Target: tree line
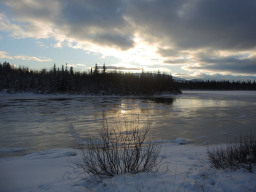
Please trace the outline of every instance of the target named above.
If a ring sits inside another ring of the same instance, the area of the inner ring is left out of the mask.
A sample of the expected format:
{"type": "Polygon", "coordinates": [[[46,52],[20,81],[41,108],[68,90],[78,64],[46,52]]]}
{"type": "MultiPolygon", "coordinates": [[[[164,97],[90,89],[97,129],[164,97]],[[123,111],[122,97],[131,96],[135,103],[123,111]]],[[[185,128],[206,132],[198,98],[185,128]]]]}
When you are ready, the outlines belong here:
{"type": "Polygon", "coordinates": [[[65,93],[76,94],[109,95],[115,94],[116,95],[146,95],[159,94],[164,92],[173,93],[181,93],[181,92],[171,75],[158,73],[157,74],[151,73],[145,73],[143,72],[139,74],[129,73],[124,73],[113,71],[107,71],[107,67],[104,65],[100,71],[99,67],[97,65],[88,72],[75,72],[73,67],[64,66],[63,64],[61,68],[56,68],[55,63],[52,69],[48,70],[44,69],[40,71],[34,71],[24,67],[16,68],[8,62],[5,62],[0,64],[0,91],[5,90],[9,92],[22,92],[47,93],[65,93]]]}
{"type": "Polygon", "coordinates": [[[180,89],[185,90],[185,89],[194,90],[256,90],[256,84],[255,80],[253,81],[232,81],[226,80],[218,81],[214,80],[200,81],[187,81],[183,80],[185,81],[180,81],[177,83],[180,89]]]}

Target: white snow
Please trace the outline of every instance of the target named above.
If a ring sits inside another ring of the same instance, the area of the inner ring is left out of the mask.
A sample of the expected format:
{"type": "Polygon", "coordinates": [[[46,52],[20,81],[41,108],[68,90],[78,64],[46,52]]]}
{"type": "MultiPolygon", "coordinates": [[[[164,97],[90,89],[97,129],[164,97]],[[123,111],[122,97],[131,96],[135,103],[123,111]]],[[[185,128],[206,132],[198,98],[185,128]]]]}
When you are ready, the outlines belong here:
{"type": "Polygon", "coordinates": [[[89,177],[84,181],[85,174],[81,174],[82,170],[75,168],[72,162],[81,155],[79,150],[71,149],[55,149],[37,152],[22,156],[12,157],[0,158],[0,191],[7,192],[26,192],[30,191],[37,192],[45,191],[54,192],[80,192],[88,191],[131,192],[138,191],[167,192],[171,191],[176,192],[183,191],[188,192],[198,192],[203,191],[208,192],[223,191],[227,192],[256,191],[256,174],[248,172],[242,169],[236,171],[232,170],[217,170],[211,167],[206,155],[207,147],[203,146],[185,145],[181,145],[173,143],[162,144],[162,154],[163,162],[157,172],[143,173],[134,175],[126,174],[103,180],[99,184],[89,177]]]}

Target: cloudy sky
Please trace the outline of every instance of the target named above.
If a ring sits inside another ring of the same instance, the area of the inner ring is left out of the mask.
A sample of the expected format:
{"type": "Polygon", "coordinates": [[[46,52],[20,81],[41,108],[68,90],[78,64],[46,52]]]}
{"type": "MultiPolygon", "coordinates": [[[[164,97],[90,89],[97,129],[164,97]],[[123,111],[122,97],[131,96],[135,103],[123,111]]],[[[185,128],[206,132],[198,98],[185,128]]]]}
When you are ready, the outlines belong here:
{"type": "Polygon", "coordinates": [[[133,70],[142,68],[146,71],[159,71],[169,73],[175,76],[190,79],[198,78],[211,79],[256,79],[256,0],[251,0],[0,0],[0,62],[7,61],[18,66],[24,66],[34,69],[51,68],[55,62],[58,67],[67,64],[77,70],[87,70],[96,64],[101,65],[105,63],[107,67],[133,70]]]}

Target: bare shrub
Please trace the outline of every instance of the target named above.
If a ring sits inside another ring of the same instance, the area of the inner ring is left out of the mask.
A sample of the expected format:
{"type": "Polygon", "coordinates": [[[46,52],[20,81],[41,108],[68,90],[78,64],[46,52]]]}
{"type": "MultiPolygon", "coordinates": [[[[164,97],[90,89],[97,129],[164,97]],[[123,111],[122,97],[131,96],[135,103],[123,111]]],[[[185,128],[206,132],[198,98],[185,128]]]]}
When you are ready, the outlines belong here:
{"type": "Polygon", "coordinates": [[[161,161],[159,157],[160,150],[160,146],[153,142],[147,139],[150,128],[150,122],[148,121],[142,125],[139,119],[134,120],[131,122],[126,121],[125,119],[121,121],[116,119],[110,124],[106,119],[104,122],[101,131],[97,135],[91,136],[86,144],[81,147],[82,156],[81,159],[75,162],[76,165],[84,170],[87,174],[91,175],[96,176],[101,179],[105,177],[112,177],[116,175],[127,173],[136,174],[142,172],[147,172],[157,167],[161,161]]]}
{"type": "Polygon", "coordinates": [[[219,168],[223,169],[228,168],[235,169],[244,168],[248,170],[249,172],[253,172],[253,165],[256,165],[256,138],[255,134],[251,134],[247,137],[244,137],[240,136],[240,138],[235,140],[235,142],[227,144],[225,147],[220,147],[209,149],[207,150],[208,158],[211,163],[215,168],[219,169],[219,168]]]}

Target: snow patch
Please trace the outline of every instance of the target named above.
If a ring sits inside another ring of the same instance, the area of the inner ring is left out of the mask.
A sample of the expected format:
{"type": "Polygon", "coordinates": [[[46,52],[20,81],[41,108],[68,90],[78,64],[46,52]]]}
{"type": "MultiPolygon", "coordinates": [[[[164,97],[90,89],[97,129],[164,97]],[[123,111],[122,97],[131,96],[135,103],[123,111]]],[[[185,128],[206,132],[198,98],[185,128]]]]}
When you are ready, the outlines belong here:
{"type": "MultiPolygon", "coordinates": [[[[222,191],[230,192],[251,191],[256,191],[256,174],[252,174],[242,169],[236,171],[232,170],[217,170],[212,168],[206,156],[207,147],[203,146],[181,145],[177,145],[173,143],[162,144],[164,156],[163,163],[159,168],[157,172],[134,174],[126,174],[103,180],[102,182],[98,183],[91,177],[85,174],[82,169],[75,169],[72,165],[72,161],[81,156],[81,152],[74,149],[56,149],[38,152],[23,156],[17,157],[0,158],[0,187],[1,191],[16,192],[16,191],[23,192],[32,191],[36,192],[43,191],[68,192],[81,192],[85,191],[106,192],[124,192],[139,191],[143,192],[178,191],[187,191],[192,192],[205,191],[209,192],[222,191]],[[87,176],[87,180],[83,179],[87,176]]],[[[177,141],[184,143],[187,140],[183,138],[177,138],[177,141]]]]}

